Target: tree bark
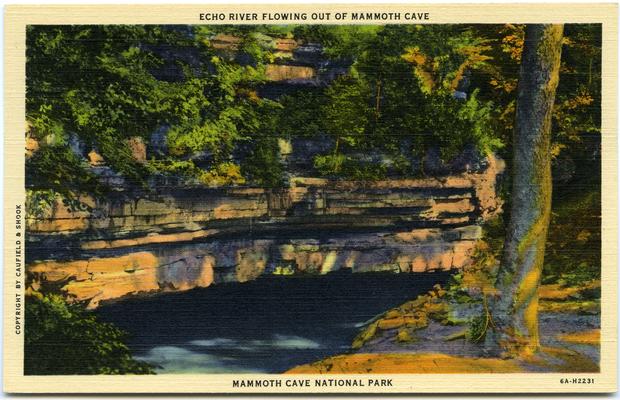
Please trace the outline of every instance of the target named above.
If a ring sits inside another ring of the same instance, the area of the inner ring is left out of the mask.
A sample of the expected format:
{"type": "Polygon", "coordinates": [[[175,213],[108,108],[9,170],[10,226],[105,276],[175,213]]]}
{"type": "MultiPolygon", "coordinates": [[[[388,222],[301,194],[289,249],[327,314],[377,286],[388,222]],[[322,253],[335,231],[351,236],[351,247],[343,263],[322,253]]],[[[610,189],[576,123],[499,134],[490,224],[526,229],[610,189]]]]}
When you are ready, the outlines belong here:
{"type": "Polygon", "coordinates": [[[552,112],[558,83],[563,31],[563,25],[535,24],[526,27],[517,98],[516,118],[513,142],[513,175],[510,217],[496,284],[497,293],[491,300],[492,331],[487,333],[486,346],[490,353],[507,357],[527,355],[536,352],[540,346],[538,327],[538,290],[543,265],[546,239],[550,216],[552,187],[550,146],[552,112]]]}

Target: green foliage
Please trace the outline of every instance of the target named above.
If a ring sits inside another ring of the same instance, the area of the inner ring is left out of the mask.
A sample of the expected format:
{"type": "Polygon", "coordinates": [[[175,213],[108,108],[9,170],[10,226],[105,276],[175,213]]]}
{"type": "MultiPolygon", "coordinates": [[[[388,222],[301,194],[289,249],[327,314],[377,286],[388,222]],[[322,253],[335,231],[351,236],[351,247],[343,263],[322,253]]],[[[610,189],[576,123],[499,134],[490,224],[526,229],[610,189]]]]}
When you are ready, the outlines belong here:
{"type": "Polygon", "coordinates": [[[152,172],[168,175],[184,177],[187,180],[196,184],[201,184],[209,186],[239,185],[245,183],[245,178],[241,175],[240,166],[231,162],[223,162],[216,164],[207,170],[199,168],[190,160],[176,160],[168,157],[167,159],[151,160],[149,166],[152,172]]]}
{"type": "Polygon", "coordinates": [[[28,217],[49,217],[54,205],[59,202],[65,207],[68,212],[81,211],[90,211],[91,207],[81,201],[79,197],[74,197],[72,192],[68,194],[70,197],[52,189],[35,190],[31,189],[26,189],[26,209],[28,217]]]}
{"type": "MultiPolygon", "coordinates": [[[[562,51],[562,62],[553,115],[552,134],[552,156],[557,156],[562,152],[585,147],[582,139],[584,135],[600,132],[601,35],[601,24],[566,24],[564,28],[564,45],[562,51]]],[[[474,70],[471,80],[480,90],[480,99],[494,101],[493,128],[505,144],[501,156],[510,161],[517,83],[524,36],[524,25],[504,24],[506,25],[472,25],[473,33],[483,40],[488,49],[485,53],[491,57],[491,61],[474,70]]]]}
{"type": "Polygon", "coordinates": [[[468,341],[476,343],[480,343],[484,341],[488,327],[488,315],[480,315],[474,317],[469,324],[467,332],[466,337],[468,341]]]}
{"type": "Polygon", "coordinates": [[[201,170],[199,177],[200,182],[209,186],[216,186],[237,185],[245,183],[245,179],[241,174],[240,166],[231,162],[225,162],[218,164],[206,171],[201,170]]]}
{"type": "Polygon", "coordinates": [[[162,63],[151,52],[144,50],[144,45],[166,41],[181,44],[180,38],[174,32],[157,27],[116,25],[88,26],[70,26],[29,26],[27,30],[26,74],[27,94],[26,108],[27,118],[33,122],[36,137],[41,138],[57,133],[60,125],[65,132],[73,132],[88,145],[96,148],[113,167],[132,181],[141,182],[144,175],[140,165],[134,162],[124,140],[131,136],[146,136],[156,127],[166,113],[170,114],[174,110],[166,109],[168,92],[160,87],[165,85],[148,72],[162,63]]]}
{"type": "Polygon", "coordinates": [[[468,293],[466,289],[463,284],[463,273],[456,273],[451,275],[450,279],[446,287],[446,294],[447,298],[457,303],[462,304],[470,303],[476,301],[468,293]]]}
{"type": "Polygon", "coordinates": [[[58,193],[51,189],[45,190],[26,190],[26,209],[28,213],[28,216],[35,217],[41,217],[50,212],[54,203],[59,195],[58,193]]]}
{"type": "Polygon", "coordinates": [[[314,160],[314,167],[320,175],[328,177],[344,177],[348,179],[363,181],[373,181],[382,179],[386,177],[386,169],[385,165],[368,162],[363,162],[352,157],[341,154],[317,155],[314,160]]]}
{"type": "Polygon", "coordinates": [[[555,157],[563,151],[579,149],[584,147],[583,137],[592,134],[600,135],[601,113],[601,44],[602,36],[600,24],[567,24],[565,28],[565,38],[562,53],[562,65],[553,116],[553,150],[555,157]]]}
{"type": "Polygon", "coordinates": [[[495,136],[491,123],[492,117],[491,113],[492,107],[491,102],[482,103],[478,98],[478,92],[476,89],[466,101],[457,100],[448,95],[430,97],[428,111],[427,128],[429,133],[426,145],[434,144],[439,146],[444,160],[449,161],[459,153],[467,144],[473,144],[483,154],[489,154],[503,147],[502,141],[495,136]]]}
{"type": "Polygon", "coordinates": [[[247,127],[260,124],[262,103],[267,101],[258,99],[252,89],[264,80],[264,68],[249,65],[242,66],[216,56],[210,58],[215,70],[214,83],[204,79],[196,79],[197,83],[195,90],[199,93],[205,93],[212,85],[217,84],[210,96],[190,101],[181,98],[181,103],[189,110],[188,117],[181,121],[168,132],[168,145],[172,154],[179,156],[195,152],[206,151],[212,152],[219,161],[229,155],[233,148],[235,143],[249,133],[247,127]]]}
{"type": "MultiPolygon", "coordinates": [[[[175,169],[212,184],[244,181],[230,166],[230,155],[238,142],[252,137],[265,128],[265,120],[274,121],[269,115],[268,101],[257,97],[255,87],[264,81],[264,64],[273,45],[272,39],[260,33],[242,29],[241,51],[250,55],[254,61],[251,65],[240,65],[232,60],[216,56],[210,45],[210,35],[217,30],[196,26],[194,38],[180,30],[159,26],[31,26],[27,32],[27,117],[33,128],[33,136],[45,145],[28,163],[29,184],[37,189],[54,189],[67,197],[75,191],[90,192],[96,180],[68,149],[67,132],[72,132],[89,147],[96,149],[110,166],[133,183],[143,186],[147,174],[162,165],[162,172],[172,172],[164,165],[173,163],[156,163],[146,167],[134,161],[125,139],[135,136],[148,137],[161,123],[170,126],[167,141],[171,156],[186,165],[177,165],[175,169]],[[158,79],[155,73],[167,62],[153,50],[162,45],[185,49],[199,55],[201,70],[185,62],[175,61],[182,75],[181,79],[158,79]],[[203,173],[198,173],[186,158],[197,151],[212,154],[214,165],[203,173]],[[229,171],[221,173],[224,164],[229,171]]],[[[275,180],[271,170],[268,180],[275,180]]]]}
{"type": "Polygon", "coordinates": [[[322,90],[312,90],[301,90],[293,94],[284,96],[279,100],[282,110],[277,123],[279,130],[284,138],[297,137],[309,137],[318,136],[325,132],[325,124],[322,116],[322,112],[326,106],[327,98],[322,90]]]}
{"type": "Polygon", "coordinates": [[[335,42],[329,34],[340,37],[338,45],[354,47],[358,53],[350,74],[337,79],[325,92],[325,103],[322,107],[324,130],[336,138],[334,157],[323,156],[314,163],[322,174],[344,173],[347,158],[336,157],[339,152],[358,150],[379,149],[399,161],[397,169],[406,174],[411,170],[410,153],[404,152],[403,143],[409,142],[416,157],[422,157],[430,146],[439,146],[445,161],[449,161],[468,145],[473,145],[484,154],[499,150],[503,144],[493,130],[493,105],[488,101],[481,101],[476,91],[465,101],[453,99],[452,92],[466,70],[480,68],[487,62],[485,41],[474,36],[471,30],[456,26],[382,26],[364,31],[349,30],[347,35],[338,35],[339,31],[332,27],[306,28],[302,34],[322,38],[329,43],[335,42]]]}
{"type": "Polygon", "coordinates": [[[486,53],[490,50],[489,41],[476,35],[470,27],[464,26],[447,26],[434,26],[428,29],[424,27],[418,26],[411,33],[415,38],[413,47],[407,47],[402,57],[414,66],[414,72],[420,82],[421,90],[425,93],[441,92],[449,94],[453,90],[457,89],[459,84],[465,73],[487,68],[492,57],[486,53]]]}
{"type": "Polygon", "coordinates": [[[336,59],[350,59],[356,57],[367,48],[367,44],[379,31],[383,29],[380,25],[299,25],[292,30],[295,37],[307,43],[318,43],[324,46],[326,54],[331,58],[336,59]]]}
{"type": "Polygon", "coordinates": [[[352,147],[358,147],[362,142],[362,137],[367,127],[368,121],[368,117],[370,110],[367,102],[369,95],[369,88],[363,80],[357,79],[351,76],[347,75],[337,79],[326,91],[327,103],[323,108],[324,122],[327,132],[336,138],[336,146],[333,153],[337,154],[339,150],[339,144],[342,143],[352,147]]]}
{"type": "Polygon", "coordinates": [[[599,190],[593,190],[582,193],[578,193],[558,199],[552,210],[552,215],[549,230],[544,262],[543,277],[545,283],[561,282],[571,284],[578,284],[601,278],[601,195],[599,190]]]}
{"type": "Polygon", "coordinates": [[[252,183],[263,186],[270,187],[281,187],[284,183],[284,167],[281,160],[280,153],[281,135],[279,132],[279,125],[278,120],[280,113],[284,111],[280,104],[272,101],[263,101],[259,107],[255,109],[254,113],[249,117],[244,120],[245,143],[240,143],[251,148],[250,153],[241,161],[241,171],[252,183]]]}
{"type": "Polygon", "coordinates": [[[43,295],[36,293],[27,297],[26,304],[24,363],[24,374],[29,375],[67,375],[108,374],[154,374],[152,365],[133,359],[128,348],[124,343],[127,335],[110,323],[99,322],[93,314],[84,310],[82,306],[75,304],[68,304],[58,295],[43,295]]]}
{"type": "Polygon", "coordinates": [[[168,157],[169,158],[155,159],[149,160],[148,166],[151,173],[159,173],[167,175],[178,175],[190,178],[195,178],[197,179],[201,171],[191,160],[180,160],[168,157]]]}
{"type": "Polygon", "coordinates": [[[85,170],[83,164],[68,147],[60,145],[54,146],[45,144],[26,161],[26,180],[29,191],[29,204],[35,207],[30,211],[37,213],[49,205],[42,204],[53,199],[59,194],[73,210],[81,206],[78,198],[80,193],[88,193],[95,197],[101,197],[107,192],[107,188],[100,183],[95,175],[85,170]]]}
{"type": "Polygon", "coordinates": [[[202,151],[208,151],[214,154],[215,157],[220,159],[230,152],[233,146],[234,142],[240,138],[235,122],[241,118],[241,113],[239,109],[233,108],[221,112],[217,119],[204,121],[198,120],[174,127],[168,132],[167,143],[171,154],[177,156],[182,156],[191,154],[202,151]]]}
{"type": "MultiPolygon", "coordinates": [[[[412,161],[420,159],[431,147],[439,147],[443,161],[450,161],[467,146],[474,145],[481,153],[500,152],[506,159],[510,152],[510,141],[523,32],[522,25],[225,25],[178,27],[130,25],[120,26],[74,26],[30,26],[27,31],[27,118],[32,126],[31,135],[41,143],[41,153],[28,162],[28,184],[37,190],[54,190],[69,198],[79,191],[91,191],[97,180],[85,170],[87,165],[68,152],[68,131],[102,155],[106,163],[132,183],[143,186],[149,173],[187,173],[198,181],[282,185],[284,172],[278,152],[278,138],[333,136],[336,148],[314,160],[318,171],[327,176],[376,180],[386,174],[386,167],[356,160],[355,154],[373,149],[396,161],[391,170],[405,175],[418,172],[412,161]],[[334,62],[350,66],[349,71],[325,88],[304,88],[275,102],[258,97],[259,87],[266,82],[266,65],[277,61],[276,37],[323,44],[327,56],[334,62]],[[134,161],[126,140],[137,135],[146,139],[157,126],[168,125],[168,159],[145,166],[134,161]],[[162,46],[190,52],[195,61],[165,58],[157,49],[162,46]],[[214,48],[213,39],[217,34],[235,35],[235,50],[214,48]],[[476,88],[465,101],[453,98],[453,92],[464,78],[476,88]],[[200,152],[213,162],[200,173],[191,160],[200,152]],[[179,77],[159,77],[157,71],[176,67],[179,77]],[[240,158],[232,154],[251,143],[252,150],[240,158]],[[230,163],[238,163],[243,179],[237,177],[230,163]]],[[[586,148],[583,135],[597,135],[600,127],[600,25],[567,25],[562,71],[553,121],[554,140],[553,155],[566,154],[578,159],[586,148]]]]}
{"type": "Polygon", "coordinates": [[[329,155],[320,155],[315,157],[314,162],[314,166],[320,174],[326,176],[338,174],[342,172],[343,165],[346,160],[346,156],[341,154],[331,154],[329,155]]]}
{"type": "Polygon", "coordinates": [[[278,148],[277,139],[273,138],[265,138],[256,143],[253,152],[244,161],[242,168],[243,175],[248,177],[251,181],[258,185],[266,187],[281,187],[283,183],[284,168],[281,162],[278,148]]]}

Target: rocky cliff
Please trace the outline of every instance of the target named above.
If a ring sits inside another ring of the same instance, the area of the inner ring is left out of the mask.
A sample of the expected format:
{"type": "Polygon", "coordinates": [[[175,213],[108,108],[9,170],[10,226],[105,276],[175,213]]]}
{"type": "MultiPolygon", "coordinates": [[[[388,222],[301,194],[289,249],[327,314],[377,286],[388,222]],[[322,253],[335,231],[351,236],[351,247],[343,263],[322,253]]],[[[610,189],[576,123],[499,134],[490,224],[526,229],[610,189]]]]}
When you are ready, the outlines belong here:
{"type": "Polygon", "coordinates": [[[288,188],[275,189],[240,187],[213,188],[199,187],[160,187],[150,191],[116,190],[104,200],[82,199],[90,208],[86,211],[69,211],[60,201],[44,215],[27,218],[28,273],[29,285],[34,289],[52,285],[60,288],[76,300],[89,302],[91,308],[103,301],[138,294],[170,290],[183,290],[224,282],[245,282],[266,273],[295,274],[321,274],[347,267],[356,272],[378,271],[409,272],[458,269],[469,263],[474,246],[482,231],[478,224],[501,211],[501,203],[496,194],[496,178],[503,170],[503,161],[490,157],[484,170],[436,178],[387,180],[372,182],[337,181],[313,178],[293,177],[288,188]]]}

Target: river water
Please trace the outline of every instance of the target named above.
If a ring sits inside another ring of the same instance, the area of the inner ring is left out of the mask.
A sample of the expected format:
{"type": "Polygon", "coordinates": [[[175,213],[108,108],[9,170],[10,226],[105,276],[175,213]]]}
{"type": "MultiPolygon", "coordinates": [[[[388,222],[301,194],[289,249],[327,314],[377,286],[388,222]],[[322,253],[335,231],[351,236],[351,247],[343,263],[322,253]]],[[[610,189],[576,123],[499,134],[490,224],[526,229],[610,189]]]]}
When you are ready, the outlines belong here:
{"type": "Polygon", "coordinates": [[[363,323],[383,312],[429,290],[434,284],[447,282],[448,273],[414,273],[404,274],[382,273],[352,273],[348,271],[337,271],[326,275],[306,277],[288,276],[264,276],[251,282],[221,284],[185,292],[130,299],[103,306],[97,310],[101,320],[112,322],[129,333],[129,345],[135,357],[156,365],[158,373],[225,373],[254,372],[279,373],[298,365],[319,360],[325,357],[346,352],[363,323]]]}

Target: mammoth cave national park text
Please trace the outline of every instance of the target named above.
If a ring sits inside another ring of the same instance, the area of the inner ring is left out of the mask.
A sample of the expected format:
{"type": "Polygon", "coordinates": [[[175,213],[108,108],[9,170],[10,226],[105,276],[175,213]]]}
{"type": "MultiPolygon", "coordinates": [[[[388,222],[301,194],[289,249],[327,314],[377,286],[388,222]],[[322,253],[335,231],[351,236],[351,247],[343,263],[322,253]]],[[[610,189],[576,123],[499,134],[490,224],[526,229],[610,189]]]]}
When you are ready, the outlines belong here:
{"type": "Polygon", "coordinates": [[[232,381],[232,388],[261,388],[284,387],[296,388],[307,387],[393,387],[392,379],[284,379],[241,379],[232,381]]]}

